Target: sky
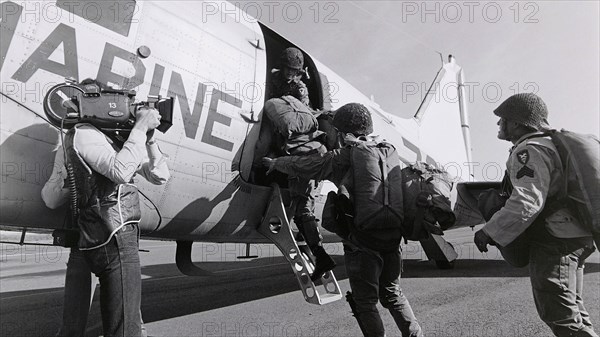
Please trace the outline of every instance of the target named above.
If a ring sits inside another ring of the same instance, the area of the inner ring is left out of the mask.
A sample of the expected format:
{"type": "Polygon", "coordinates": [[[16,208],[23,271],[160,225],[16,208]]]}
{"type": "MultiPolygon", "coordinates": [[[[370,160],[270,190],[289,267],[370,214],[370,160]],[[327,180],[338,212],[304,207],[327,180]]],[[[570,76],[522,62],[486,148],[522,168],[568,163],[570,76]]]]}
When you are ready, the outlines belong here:
{"type": "Polygon", "coordinates": [[[545,100],[549,110],[549,122],[553,127],[600,135],[600,71],[599,67],[600,7],[598,1],[477,2],[411,1],[316,1],[274,2],[239,2],[237,5],[300,47],[339,74],[366,95],[372,95],[385,111],[401,116],[412,116],[417,108],[419,99],[433,79],[441,64],[440,55],[452,54],[463,69],[469,84],[468,107],[470,118],[473,158],[478,164],[474,173],[476,180],[501,180],[496,172],[486,172],[481,169],[485,163],[495,162],[503,167],[512,144],[497,139],[497,118],[492,111],[505,99],[518,92],[535,92],[545,100]],[[415,83],[424,89],[410,94],[404,90],[415,83]]]}

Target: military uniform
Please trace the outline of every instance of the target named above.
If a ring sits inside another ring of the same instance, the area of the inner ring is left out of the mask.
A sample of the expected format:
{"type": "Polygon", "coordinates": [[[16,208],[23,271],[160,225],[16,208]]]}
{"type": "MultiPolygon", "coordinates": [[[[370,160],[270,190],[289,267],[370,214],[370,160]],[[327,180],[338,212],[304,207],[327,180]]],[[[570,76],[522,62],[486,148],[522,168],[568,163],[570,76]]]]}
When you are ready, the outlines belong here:
{"type": "MultiPolygon", "coordinates": [[[[267,92],[267,98],[278,98],[285,95],[292,95],[296,96],[292,92],[303,79],[307,75],[303,69],[304,65],[304,56],[302,51],[293,47],[289,47],[284,50],[280,56],[280,69],[271,69],[271,78],[268,83],[267,92]]],[[[306,84],[302,83],[302,87],[306,88],[306,84]]],[[[307,102],[302,101],[308,106],[307,102]]]]}
{"type": "MultiPolygon", "coordinates": [[[[383,307],[389,310],[397,325],[403,337],[413,337],[424,336],[410,304],[400,287],[401,263],[400,240],[400,233],[388,229],[380,231],[369,237],[369,244],[359,236],[351,234],[349,238],[343,241],[346,269],[356,305],[356,312],[357,318],[367,331],[369,336],[385,336],[384,326],[376,306],[379,299],[383,307]],[[387,249],[376,249],[383,246],[387,249]]],[[[328,180],[339,186],[348,172],[351,168],[351,150],[348,146],[323,154],[308,156],[294,156],[277,158],[273,165],[276,170],[301,177],[319,180],[328,180]]]]}
{"type": "MultiPolygon", "coordinates": [[[[271,80],[267,90],[268,98],[278,98],[286,95],[290,95],[297,83],[302,82],[304,75],[303,73],[295,76],[290,79],[286,78],[281,70],[277,69],[272,69],[271,80]]],[[[305,88],[307,86],[303,83],[305,88]]]]}
{"type": "Polygon", "coordinates": [[[504,207],[495,214],[482,229],[500,247],[509,247],[519,240],[526,245],[522,253],[528,256],[530,276],[536,308],[540,317],[552,330],[556,336],[596,336],[581,297],[584,260],[594,251],[593,241],[590,233],[561,199],[565,184],[561,162],[556,149],[551,140],[538,133],[531,133],[523,136],[512,149],[507,164],[507,173],[514,188],[504,207]]]}
{"type": "MultiPolygon", "coordinates": [[[[347,239],[343,240],[346,269],[355,305],[355,315],[366,336],[385,336],[385,329],[377,308],[378,301],[389,310],[403,337],[422,337],[423,333],[409,302],[400,288],[401,260],[400,246],[401,234],[399,229],[383,229],[369,232],[368,238],[363,231],[351,233],[347,239]]],[[[281,157],[271,162],[271,168],[292,175],[315,180],[329,180],[339,187],[345,182],[346,175],[352,168],[351,147],[347,147],[333,150],[324,154],[317,154],[309,156],[295,156],[281,157]]],[[[333,120],[333,125],[341,132],[355,133],[355,136],[372,134],[373,130],[371,117],[366,108],[360,104],[350,103],[338,109],[333,120]]]]}

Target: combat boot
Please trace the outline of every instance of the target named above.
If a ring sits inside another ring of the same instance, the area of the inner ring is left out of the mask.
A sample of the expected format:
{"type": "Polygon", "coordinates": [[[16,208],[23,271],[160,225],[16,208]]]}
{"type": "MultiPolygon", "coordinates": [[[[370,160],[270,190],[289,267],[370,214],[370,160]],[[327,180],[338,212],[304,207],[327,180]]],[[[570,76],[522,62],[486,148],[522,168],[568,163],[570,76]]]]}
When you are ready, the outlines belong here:
{"type": "Polygon", "coordinates": [[[315,268],[311,276],[311,280],[314,282],[319,279],[327,272],[333,269],[336,265],[335,261],[332,259],[322,246],[317,246],[312,252],[316,260],[315,264],[315,268]]]}

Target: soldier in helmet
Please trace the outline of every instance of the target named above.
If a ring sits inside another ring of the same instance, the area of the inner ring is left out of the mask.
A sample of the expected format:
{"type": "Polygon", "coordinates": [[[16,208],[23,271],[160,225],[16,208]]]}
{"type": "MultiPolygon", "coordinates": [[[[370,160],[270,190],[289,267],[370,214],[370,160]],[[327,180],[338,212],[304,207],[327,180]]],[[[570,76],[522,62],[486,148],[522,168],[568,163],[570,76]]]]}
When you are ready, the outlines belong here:
{"type": "Polygon", "coordinates": [[[531,93],[519,93],[508,98],[492,112],[500,118],[498,122],[499,129],[497,138],[513,143],[507,163],[507,172],[512,190],[506,204],[489,219],[483,228],[475,233],[474,242],[480,251],[487,252],[487,246],[491,244],[498,246],[504,258],[514,266],[525,267],[528,263],[534,300],[539,316],[551,329],[555,336],[578,336],[597,337],[582,299],[583,267],[586,259],[595,250],[591,232],[578,219],[578,215],[563,198],[565,175],[557,148],[544,132],[549,130],[547,106],[541,98],[531,93]]]}
{"type": "MultiPolygon", "coordinates": [[[[401,256],[400,252],[401,230],[397,228],[387,228],[366,232],[357,230],[359,224],[351,224],[349,237],[343,239],[346,268],[355,304],[355,316],[365,336],[385,336],[385,330],[376,305],[378,301],[390,311],[403,337],[422,337],[423,333],[408,301],[400,288],[401,256]]],[[[364,105],[350,102],[333,112],[333,125],[338,131],[338,136],[343,147],[326,153],[306,156],[287,156],[274,159],[263,157],[263,164],[268,167],[268,173],[275,170],[307,179],[328,180],[334,183],[337,187],[344,186],[349,190],[356,189],[353,181],[348,181],[348,172],[352,171],[359,165],[368,165],[363,162],[355,162],[352,157],[352,146],[366,139],[374,131],[370,113],[364,105]]],[[[354,205],[354,212],[361,205],[354,205]]]]}
{"type": "Polygon", "coordinates": [[[272,69],[271,80],[269,84],[267,92],[268,98],[281,97],[285,95],[290,95],[298,82],[302,82],[302,78],[306,75],[306,71],[303,69],[304,65],[304,57],[302,51],[293,47],[289,47],[280,55],[280,69],[276,68],[272,69]]]}
{"type": "MultiPolygon", "coordinates": [[[[288,85],[290,92],[284,96],[269,99],[264,105],[264,114],[268,119],[273,128],[272,132],[266,130],[272,138],[271,148],[273,152],[269,154],[263,149],[258,151],[260,160],[264,156],[273,155],[277,156],[296,155],[301,156],[328,152],[320,139],[325,134],[318,130],[317,112],[309,108],[308,93],[303,82],[298,82],[292,82],[288,85]]],[[[293,219],[304,239],[315,257],[315,268],[312,276],[314,280],[319,279],[325,273],[335,267],[335,262],[327,253],[322,245],[322,238],[314,212],[315,207],[314,184],[313,180],[301,178],[295,175],[287,176],[288,187],[292,195],[294,214],[293,219]]]]}

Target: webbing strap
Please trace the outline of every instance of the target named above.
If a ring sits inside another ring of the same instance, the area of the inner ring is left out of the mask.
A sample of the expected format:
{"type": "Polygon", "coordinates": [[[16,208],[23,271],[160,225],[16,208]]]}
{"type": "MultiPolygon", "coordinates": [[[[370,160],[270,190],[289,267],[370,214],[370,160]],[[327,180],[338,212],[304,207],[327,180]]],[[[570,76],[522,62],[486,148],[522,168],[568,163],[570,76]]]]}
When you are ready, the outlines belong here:
{"type": "Polygon", "coordinates": [[[380,159],[379,164],[380,162],[380,168],[382,172],[382,182],[384,194],[384,198],[383,203],[385,206],[389,206],[389,188],[388,177],[387,164],[385,156],[380,152],[382,151],[378,151],[380,159]]]}
{"type": "MultiPolygon", "coordinates": [[[[572,159],[572,155],[573,151],[569,148],[568,144],[564,142],[558,137],[556,139],[562,147],[564,147],[567,153],[567,158],[563,158],[560,156],[560,152],[556,154],[561,162],[563,170],[562,175],[563,173],[563,185],[561,189],[558,193],[561,193],[557,199],[562,199],[569,200],[568,191],[569,175],[570,163],[572,159]]],[[[550,136],[556,148],[556,144],[553,137],[550,136]]],[[[576,172],[577,177],[581,177],[580,172],[576,172]]],[[[557,151],[560,151],[558,148],[557,147],[557,151]]]]}

